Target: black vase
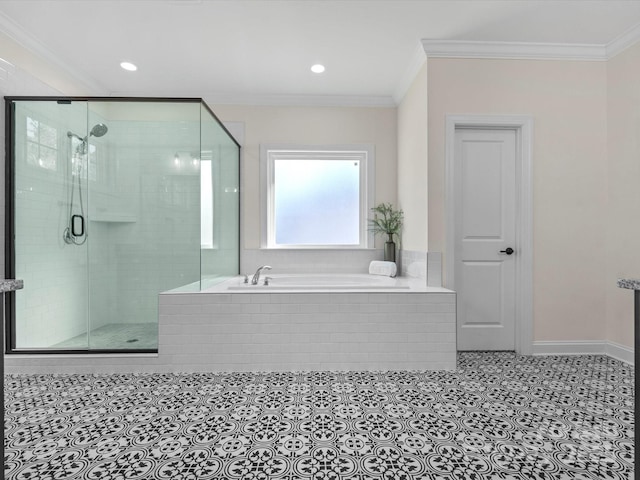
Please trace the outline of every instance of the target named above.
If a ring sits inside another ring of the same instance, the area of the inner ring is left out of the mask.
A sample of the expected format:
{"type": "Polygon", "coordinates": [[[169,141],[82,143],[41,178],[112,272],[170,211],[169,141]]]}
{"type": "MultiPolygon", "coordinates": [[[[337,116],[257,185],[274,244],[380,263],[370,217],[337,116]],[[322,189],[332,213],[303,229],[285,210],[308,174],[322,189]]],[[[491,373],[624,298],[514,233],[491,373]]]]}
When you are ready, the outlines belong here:
{"type": "Polygon", "coordinates": [[[389,234],[389,239],[386,243],[385,241],[384,252],[384,261],[395,262],[396,260],[396,246],[392,238],[392,234],[389,234]]]}

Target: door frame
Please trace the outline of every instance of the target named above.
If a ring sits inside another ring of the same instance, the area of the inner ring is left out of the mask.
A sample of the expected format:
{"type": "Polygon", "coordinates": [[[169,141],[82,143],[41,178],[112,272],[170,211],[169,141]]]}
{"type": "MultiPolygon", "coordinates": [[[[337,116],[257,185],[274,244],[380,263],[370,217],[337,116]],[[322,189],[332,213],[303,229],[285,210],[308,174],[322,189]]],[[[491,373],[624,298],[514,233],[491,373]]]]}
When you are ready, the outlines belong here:
{"type": "Polygon", "coordinates": [[[514,247],[518,254],[513,258],[516,262],[515,269],[516,284],[515,289],[516,314],[515,323],[515,352],[527,356],[533,354],[533,214],[532,163],[533,117],[529,115],[485,115],[471,114],[459,115],[446,115],[445,140],[445,210],[446,234],[444,259],[445,263],[446,287],[455,291],[455,202],[455,133],[456,129],[465,128],[488,129],[507,129],[516,131],[516,239],[514,247]]]}

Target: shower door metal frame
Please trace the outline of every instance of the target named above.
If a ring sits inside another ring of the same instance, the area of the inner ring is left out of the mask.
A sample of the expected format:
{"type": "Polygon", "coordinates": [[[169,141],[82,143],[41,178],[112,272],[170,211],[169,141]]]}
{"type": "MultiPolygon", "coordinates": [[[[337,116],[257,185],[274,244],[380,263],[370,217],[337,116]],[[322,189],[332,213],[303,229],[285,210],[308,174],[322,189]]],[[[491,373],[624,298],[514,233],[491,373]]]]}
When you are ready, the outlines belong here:
{"type": "MultiPolygon", "coordinates": [[[[5,220],[4,250],[5,268],[5,278],[14,278],[15,272],[15,204],[14,200],[15,190],[13,141],[15,126],[14,122],[15,114],[15,103],[5,96],[5,220]]],[[[5,294],[4,307],[4,338],[5,342],[4,353],[12,353],[15,342],[15,291],[10,294],[5,294]]]]}
{"type": "MultiPolygon", "coordinates": [[[[13,144],[15,125],[15,102],[22,101],[49,101],[65,104],[73,102],[108,102],[157,103],[196,103],[201,105],[216,121],[238,148],[238,186],[241,182],[240,151],[242,147],[201,97],[91,97],[81,96],[77,97],[61,96],[5,96],[5,243],[4,247],[5,269],[5,278],[15,278],[15,204],[14,200],[15,192],[15,172],[13,144]]],[[[15,292],[9,292],[5,295],[4,318],[4,328],[5,338],[4,353],[9,355],[14,354],[52,354],[56,355],[69,354],[138,354],[158,353],[158,348],[154,349],[87,349],[16,349],[16,331],[15,327],[16,317],[15,292]]],[[[238,238],[240,238],[241,218],[239,218],[238,227],[238,238]]],[[[240,272],[240,260],[238,255],[237,271],[240,272]]],[[[241,211],[241,204],[239,200],[239,215],[241,211]]]]}

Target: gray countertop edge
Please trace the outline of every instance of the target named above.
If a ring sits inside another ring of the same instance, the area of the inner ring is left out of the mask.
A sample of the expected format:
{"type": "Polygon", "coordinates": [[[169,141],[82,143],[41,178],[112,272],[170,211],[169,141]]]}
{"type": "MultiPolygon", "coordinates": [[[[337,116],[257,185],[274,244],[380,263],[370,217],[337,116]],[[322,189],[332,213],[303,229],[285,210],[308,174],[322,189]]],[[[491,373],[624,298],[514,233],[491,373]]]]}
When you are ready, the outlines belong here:
{"type": "Polygon", "coordinates": [[[0,279],[0,293],[5,293],[17,290],[22,289],[24,285],[23,280],[15,279],[0,279]]]}
{"type": "Polygon", "coordinates": [[[617,286],[621,288],[636,290],[640,290],[640,279],[618,279],[617,282],[617,286]]]}

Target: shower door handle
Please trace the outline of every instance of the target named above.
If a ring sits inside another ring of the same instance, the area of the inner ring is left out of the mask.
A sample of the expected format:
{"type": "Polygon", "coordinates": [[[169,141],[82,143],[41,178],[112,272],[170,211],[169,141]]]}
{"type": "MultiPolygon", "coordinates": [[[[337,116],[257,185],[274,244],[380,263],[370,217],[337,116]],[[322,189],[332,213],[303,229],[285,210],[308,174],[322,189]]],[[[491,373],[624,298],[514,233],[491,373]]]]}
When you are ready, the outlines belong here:
{"type": "Polygon", "coordinates": [[[71,231],[72,235],[76,237],[80,237],[84,235],[85,231],[85,221],[83,215],[72,215],[71,220],[71,231]]]}

